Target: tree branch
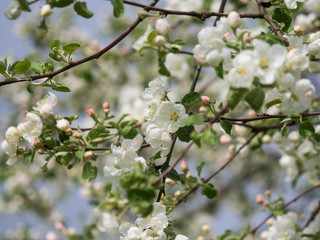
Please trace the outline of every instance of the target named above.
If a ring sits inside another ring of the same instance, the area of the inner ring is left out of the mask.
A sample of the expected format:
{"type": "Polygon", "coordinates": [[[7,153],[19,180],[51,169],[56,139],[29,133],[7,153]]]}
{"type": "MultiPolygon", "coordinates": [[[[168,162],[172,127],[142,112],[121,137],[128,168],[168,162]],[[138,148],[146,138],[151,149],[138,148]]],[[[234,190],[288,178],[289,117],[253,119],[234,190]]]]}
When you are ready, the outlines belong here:
{"type": "Polygon", "coordinates": [[[317,205],[311,214],[305,225],[302,229],[301,231],[302,231],[309,226],[310,223],[314,220],[316,216],[320,211],[320,200],[317,205]]]}
{"type": "MultiPolygon", "coordinates": [[[[221,3],[219,9],[219,13],[224,13],[224,11],[227,0],[221,0],[221,3]]],[[[213,26],[216,26],[218,21],[219,21],[221,17],[219,16],[217,16],[214,22],[213,26]]]]}

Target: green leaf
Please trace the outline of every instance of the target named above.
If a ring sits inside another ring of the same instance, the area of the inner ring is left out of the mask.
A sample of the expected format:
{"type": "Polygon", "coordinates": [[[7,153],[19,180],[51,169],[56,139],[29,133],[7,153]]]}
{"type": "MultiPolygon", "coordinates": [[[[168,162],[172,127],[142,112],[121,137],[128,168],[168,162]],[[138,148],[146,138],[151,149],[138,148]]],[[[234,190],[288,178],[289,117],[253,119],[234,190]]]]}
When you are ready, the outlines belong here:
{"type": "Polygon", "coordinates": [[[307,121],[305,121],[301,123],[299,127],[299,134],[302,136],[310,136],[315,133],[315,130],[311,123],[307,121]]]}
{"type": "Polygon", "coordinates": [[[158,70],[159,74],[170,77],[171,75],[169,71],[166,67],[164,63],[166,59],[166,54],[168,53],[164,52],[158,51],[158,65],[159,69],[158,70]]]}
{"type": "Polygon", "coordinates": [[[31,64],[31,70],[37,74],[42,74],[43,72],[43,67],[44,67],[41,61],[37,61],[31,64]]]}
{"type": "Polygon", "coordinates": [[[284,23],[284,27],[281,29],[286,32],[290,27],[291,25],[292,20],[291,15],[292,15],[291,11],[287,8],[276,8],[273,13],[272,18],[274,20],[275,20],[280,23],[284,23]]]}
{"type": "Polygon", "coordinates": [[[148,36],[147,39],[148,43],[151,44],[152,44],[153,40],[158,34],[156,30],[152,31],[151,31],[148,36]]]}
{"type": "Polygon", "coordinates": [[[208,144],[213,147],[215,147],[217,145],[218,141],[218,137],[216,132],[210,127],[206,129],[202,135],[202,139],[203,141],[204,142],[208,144]]]}
{"type": "Polygon", "coordinates": [[[187,108],[193,105],[194,105],[199,102],[201,98],[201,94],[197,92],[191,92],[187,94],[182,98],[182,104],[187,108]]]}
{"type": "Polygon", "coordinates": [[[31,12],[31,10],[29,6],[29,3],[25,0],[18,0],[18,2],[22,10],[25,11],[31,12]]]}
{"type": "Polygon", "coordinates": [[[55,147],[53,150],[56,152],[62,151],[66,151],[71,150],[66,146],[57,146],[59,147],[55,147]]]}
{"type": "Polygon", "coordinates": [[[277,104],[278,104],[282,103],[281,99],[275,99],[271,101],[266,104],[267,109],[268,109],[273,106],[277,104]]]}
{"type": "Polygon", "coordinates": [[[193,114],[195,115],[188,116],[184,121],[185,125],[188,126],[196,124],[194,125],[200,125],[204,123],[204,118],[199,114],[193,114]]]}
{"type": "Polygon", "coordinates": [[[124,128],[123,127],[122,134],[125,139],[133,139],[138,133],[138,132],[135,127],[128,125],[124,128]]]}
{"type": "Polygon", "coordinates": [[[180,141],[185,142],[189,142],[191,139],[191,134],[194,130],[194,128],[191,124],[191,126],[180,127],[176,133],[178,138],[179,138],[180,141]]]}
{"type": "Polygon", "coordinates": [[[82,181],[86,183],[91,181],[91,180],[96,178],[97,176],[98,171],[96,165],[91,162],[86,162],[83,168],[82,177],[82,181]]]}
{"type": "Polygon", "coordinates": [[[51,3],[53,7],[57,7],[62,8],[67,6],[73,3],[75,1],[73,0],[52,0],[51,3]]]}
{"type": "Polygon", "coordinates": [[[15,65],[15,69],[14,67],[16,73],[19,74],[23,74],[27,72],[30,69],[31,65],[31,61],[30,63],[29,59],[25,58],[24,61],[20,61],[15,65]]]}
{"type": "Polygon", "coordinates": [[[236,50],[239,51],[242,49],[242,41],[235,41],[231,42],[227,42],[226,45],[228,47],[236,50]]]}
{"type": "Polygon", "coordinates": [[[113,13],[116,18],[122,17],[124,13],[124,5],[122,0],[111,0],[111,2],[113,6],[113,13]]]}
{"type": "Polygon", "coordinates": [[[29,93],[33,93],[34,92],[33,89],[33,85],[31,83],[27,85],[27,90],[29,93]]]}
{"type": "Polygon", "coordinates": [[[28,150],[24,155],[24,158],[27,163],[30,164],[32,163],[35,155],[35,150],[31,149],[32,150],[28,150]]]}
{"type": "Polygon", "coordinates": [[[227,105],[232,109],[234,109],[242,99],[244,95],[247,91],[248,90],[244,88],[240,88],[234,89],[236,88],[230,88],[227,95],[227,105]]]}
{"type": "Polygon", "coordinates": [[[259,111],[260,110],[262,105],[264,101],[265,95],[264,91],[260,88],[256,88],[254,89],[253,89],[248,92],[247,93],[244,99],[255,111],[259,111]]]}
{"type": "Polygon", "coordinates": [[[57,49],[61,49],[61,41],[57,39],[55,40],[53,40],[49,45],[50,49],[53,50],[57,49]]]}
{"type": "Polygon", "coordinates": [[[286,135],[288,128],[287,130],[287,126],[288,125],[284,124],[281,129],[281,131],[280,129],[281,135],[282,137],[286,135]]]}
{"type": "Polygon", "coordinates": [[[201,194],[202,193],[204,195],[205,195],[210,199],[211,199],[217,196],[217,192],[215,188],[214,190],[214,186],[210,183],[204,183],[206,184],[201,184],[202,188],[201,194]]]}
{"type": "Polygon", "coordinates": [[[221,127],[223,128],[226,133],[230,135],[232,129],[232,125],[230,121],[228,120],[221,120],[220,123],[221,127]]]}
{"type": "Polygon", "coordinates": [[[223,63],[219,63],[221,64],[217,67],[215,67],[215,69],[216,73],[219,78],[224,79],[224,74],[223,63]]]}
{"type": "Polygon", "coordinates": [[[74,158],[74,155],[71,153],[67,153],[67,154],[63,156],[64,155],[61,155],[57,156],[56,161],[58,164],[63,165],[64,165],[64,166],[69,164],[74,158]]]}
{"type": "Polygon", "coordinates": [[[77,150],[79,151],[75,152],[76,157],[78,158],[80,163],[83,161],[85,150],[84,149],[80,149],[82,150],[77,150]]]}
{"type": "Polygon", "coordinates": [[[99,126],[95,127],[89,131],[89,132],[86,138],[88,142],[89,141],[97,138],[104,138],[110,136],[110,132],[106,127],[102,125],[97,125],[99,126]]]}
{"type": "Polygon", "coordinates": [[[276,44],[284,45],[285,46],[284,42],[279,38],[275,35],[271,33],[264,34],[266,33],[262,32],[261,34],[255,37],[255,38],[260,39],[267,42],[271,45],[276,44]]]}
{"type": "Polygon", "coordinates": [[[94,14],[94,13],[87,9],[87,4],[88,3],[84,2],[77,1],[74,5],[74,9],[78,15],[79,15],[85,18],[91,18],[94,14]]]}
{"type": "Polygon", "coordinates": [[[66,53],[71,54],[82,45],[78,44],[79,43],[71,43],[69,44],[68,44],[64,46],[63,45],[63,49],[66,53]]]}
{"type": "Polygon", "coordinates": [[[4,74],[6,71],[6,67],[5,62],[4,64],[1,60],[0,62],[0,74],[4,74]]]}
{"type": "Polygon", "coordinates": [[[61,92],[71,92],[71,90],[67,87],[61,84],[57,83],[56,83],[51,86],[53,90],[61,92]]]}
{"type": "MultiPolygon", "coordinates": [[[[170,171],[171,172],[167,174],[166,177],[171,179],[175,181],[180,181],[180,177],[178,173],[175,169],[173,169],[170,171]]],[[[170,166],[166,164],[167,165],[162,166],[161,170],[161,174],[162,173],[170,166]]]]}
{"type": "Polygon", "coordinates": [[[198,165],[197,164],[196,168],[199,178],[201,174],[201,172],[202,171],[204,164],[205,166],[205,162],[203,161],[198,165]]]}

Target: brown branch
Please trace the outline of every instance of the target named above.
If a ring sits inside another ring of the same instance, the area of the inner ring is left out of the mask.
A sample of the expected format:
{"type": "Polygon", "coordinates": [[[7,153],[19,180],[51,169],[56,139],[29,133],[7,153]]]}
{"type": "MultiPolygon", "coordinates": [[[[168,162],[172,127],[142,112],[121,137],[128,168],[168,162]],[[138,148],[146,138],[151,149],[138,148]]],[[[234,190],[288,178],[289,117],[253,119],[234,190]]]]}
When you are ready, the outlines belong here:
{"type": "MultiPolygon", "coordinates": [[[[164,9],[163,8],[153,7],[143,4],[130,1],[124,0],[123,3],[134,6],[138,7],[142,7],[144,10],[149,11],[151,10],[160,12],[161,13],[166,16],[167,15],[177,15],[190,16],[198,18],[202,20],[205,20],[209,18],[214,16],[217,17],[226,17],[229,15],[224,13],[219,12],[215,12],[203,11],[199,12],[191,11],[180,11],[164,9]]],[[[262,18],[264,17],[260,14],[256,14],[251,13],[247,14],[240,14],[241,19],[242,18],[262,18]]]]}
{"type": "Polygon", "coordinates": [[[309,226],[310,223],[314,220],[316,216],[320,211],[320,200],[317,205],[311,214],[305,225],[302,229],[301,231],[302,231],[309,226]]]}
{"type": "MultiPolygon", "coordinates": [[[[320,187],[320,184],[317,185],[312,187],[303,192],[285,204],[281,207],[282,210],[286,208],[293,203],[305,195],[320,187]]],[[[254,228],[246,233],[242,239],[244,239],[247,235],[254,234],[268,219],[274,216],[274,214],[271,214],[267,217],[259,224],[254,228]]]]}
{"type": "MultiPolygon", "coordinates": [[[[224,11],[227,0],[221,0],[221,3],[219,9],[219,13],[224,13],[224,11]]],[[[214,22],[213,26],[216,26],[218,21],[219,21],[221,17],[219,16],[217,16],[214,22]]]]}
{"type": "MultiPolygon", "coordinates": [[[[49,73],[37,75],[29,76],[32,82],[33,81],[44,78],[52,78],[57,75],[77,66],[94,59],[98,59],[99,58],[114,47],[115,46],[131,33],[143,20],[142,18],[138,17],[123,33],[108,45],[104,48],[94,54],[79,60],[75,62],[71,62],[70,64],[55,71],[49,73]]],[[[0,87],[5,85],[19,82],[23,82],[30,81],[29,79],[20,79],[22,80],[10,81],[4,81],[0,82],[0,87]]],[[[150,5],[150,6],[154,6],[159,0],[154,0],[150,5]]]]}
{"type": "MultiPolygon", "coordinates": [[[[248,145],[257,134],[258,133],[255,133],[230,157],[220,168],[207,178],[202,182],[207,183],[211,180],[211,179],[220,173],[227,165],[231,163],[233,159],[237,156],[244,147],[248,145]]],[[[176,206],[178,205],[191,195],[191,194],[199,188],[199,186],[197,186],[192,188],[186,193],[186,194],[179,199],[175,205],[176,206]]]]}
{"type": "MultiPolygon", "coordinates": [[[[101,147],[99,148],[86,148],[83,150],[88,151],[106,151],[110,150],[110,147],[101,147]]],[[[57,152],[71,152],[69,151],[75,152],[79,150],[82,150],[77,148],[75,149],[66,150],[58,151],[54,151],[57,152]]],[[[150,144],[142,144],[140,148],[141,150],[141,148],[145,148],[150,147],[150,144]]],[[[49,147],[45,146],[44,149],[53,150],[55,150],[51,147],[49,147]]]]}
{"type": "Polygon", "coordinates": [[[275,23],[271,20],[267,14],[266,14],[264,5],[262,4],[261,0],[256,0],[257,6],[258,4],[259,11],[262,16],[268,23],[271,27],[277,36],[283,41],[286,46],[289,46],[289,44],[288,40],[284,37],[283,36],[281,31],[275,23]]]}

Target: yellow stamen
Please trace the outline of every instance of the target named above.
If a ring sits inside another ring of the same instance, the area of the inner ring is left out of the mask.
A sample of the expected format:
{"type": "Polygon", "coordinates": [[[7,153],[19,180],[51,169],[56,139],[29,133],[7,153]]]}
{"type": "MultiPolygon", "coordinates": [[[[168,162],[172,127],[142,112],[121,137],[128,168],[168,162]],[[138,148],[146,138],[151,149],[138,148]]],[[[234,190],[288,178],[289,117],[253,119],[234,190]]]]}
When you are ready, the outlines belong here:
{"type": "Polygon", "coordinates": [[[177,121],[178,117],[178,114],[175,112],[170,115],[170,119],[174,121],[177,121]]]}
{"type": "Polygon", "coordinates": [[[265,68],[268,67],[268,60],[264,58],[262,58],[260,62],[260,66],[261,68],[265,68]]]}
{"type": "Polygon", "coordinates": [[[237,68],[237,71],[242,74],[245,74],[246,73],[246,69],[244,67],[241,67],[237,68]]]}

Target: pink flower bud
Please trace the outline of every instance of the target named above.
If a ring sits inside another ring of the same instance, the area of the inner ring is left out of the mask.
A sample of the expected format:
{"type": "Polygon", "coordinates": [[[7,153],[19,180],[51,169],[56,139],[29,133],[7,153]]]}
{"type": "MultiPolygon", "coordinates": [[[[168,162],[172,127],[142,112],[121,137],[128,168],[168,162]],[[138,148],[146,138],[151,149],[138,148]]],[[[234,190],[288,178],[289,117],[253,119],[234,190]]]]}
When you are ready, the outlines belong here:
{"type": "Polygon", "coordinates": [[[111,107],[110,106],[109,102],[104,102],[102,106],[103,106],[104,109],[107,108],[111,107]]]}
{"type": "Polygon", "coordinates": [[[274,218],[269,218],[266,223],[267,223],[268,226],[274,225],[272,224],[276,221],[275,220],[274,218]]]}
{"type": "Polygon", "coordinates": [[[265,193],[266,196],[269,197],[271,196],[271,190],[266,190],[265,193]]]}
{"type": "Polygon", "coordinates": [[[94,155],[95,154],[91,151],[87,151],[84,153],[84,157],[87,159],[91,159],[94,155]]]}
{"type": "Polygon", "coordinates": [[[199,112],[202,113],[206,113],[207,112],[207,108],[203,106],[202,105],[199,109],[199,112]]]}
{"type": "Polygon", "coordinates": [[[81,136],[82,136],[80,132],[77,131],[73,133],[73,137],[76,138],[81,138],[81,136]]]}
{"type": "Polygon", "coordinates": [[[192,175],[191,173],[187,173],[186,176],[187,179],[189,179],[193,176],[192,175]]]}
{"type": "Polygon", "coordinates": [[[38,149],[37,152],[39,154],[43,154],[44,152],[44,150],[42,149],[38,149]]]}
{"type": "Polygon", "coordinates": [[[95,113],[96,112],[92,109],[89,109],[86,111],[89,116],[93,116],[95,113]]]}
{"type": "Polygon", "coordinates": [[[265,207],[269,205],[269,201],[264,201],[263,203],[263,207],[264,205],[265,207]]]}
{"type": "Polygon", "coordinates": [[[108,114],[110,111],[110,109],[109,108],[105,108],[104,111],[104,113],[108,114]]]}
{"type": "Polygon", "coordinates": [[[211,229],[209,225],[204,225],[201,227],[201,231],[206,234],[209,234],[211,231],[211,229]]]}
{"type": "Polygon", "coordinates": [[[35,140],[31,143],[30,142],[30,146],[33,148],[39,148],[41,146],[41,142],[39,142],[35,140]]]}
{"type": "Polygon", "coordinates": [[[187,173],[189,170],[189,166],[187,162],[183,160],[182,159],[180,166],[180,168],[182,172],[187,173]]]}
{"type": "Polygon", "coordinates": [[[195,239],[198,240],[205,240],[207,239],[203,236],[199,236],[195,239]]]}
{"type": "Polygon", "coordinates": [[[221,135],[219,140],[221,144],[226,144],[230,143],[232,139],[231,140],[231,136],[227,134],[222,134],[224,135],[221,135]]]}
{"type": "Polygon", "coordinates": [[[249,110],[248,113],[249,116],[256,116],[256,112],[253,110],[249,110]]]}
{"type": "Polygon", "coordinates": [[[55,222],[54,224],[55,228],[59,231],[64,228],[64,225],[60,222],[55,222]]]}
{"type": "Polygon", "coordinates": [[[205,104],[206,104],[210,102],[210,97],[208,96],[201,96],[201,102],[205,104]]]}
{"type": "Polygon", "coordinates": [[[245,33],[243,37],[243,42],[247,43],[250,42],[251,38],[249,33],[245,33]]]}
{"type": "Polygon", "coordinates": [[[173,180],[169,178],[166,178],[165,183],[169,185],[170,186],[172,186],[176,184],[177,183],[173,180]]]}
{"type": "Polygon", "coordinates": [[[72,134],[72,130],[73,129],[69,128],[63,131],[69,136],[72,134]]]}
{"type": "Polygon", "coordinates": [[[300,36],[302,36],[304,33],[303,28],[300,26],[294,26],[294,31],[295,35],[300,36]]]}
{"type": "Polygon", "coordinates": [[[256,203],[261,204],[263,203],[263,196],[260,194],[259,193],[256,197],[256,203]]]}
{"type": "Polygon", "coordinates": [[[175,191],[174,195],[175,197],[179,197],[181,195],[181,191],[177,190],[178,191],[175,191]]]}

